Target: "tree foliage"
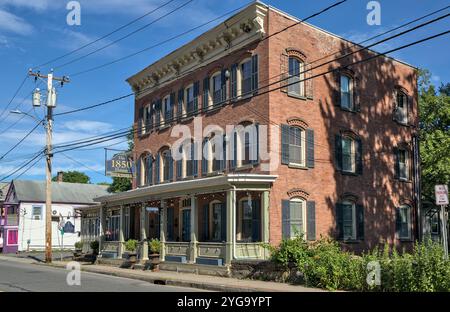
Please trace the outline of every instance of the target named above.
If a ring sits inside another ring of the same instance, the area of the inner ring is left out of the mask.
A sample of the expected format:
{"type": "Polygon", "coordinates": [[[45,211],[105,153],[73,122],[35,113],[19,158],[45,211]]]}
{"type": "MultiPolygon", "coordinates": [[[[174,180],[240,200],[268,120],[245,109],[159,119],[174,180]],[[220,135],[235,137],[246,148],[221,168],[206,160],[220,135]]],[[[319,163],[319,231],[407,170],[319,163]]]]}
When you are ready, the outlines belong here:
{"type": "MultiPolygon", "coordinates": [[[[90,177],[84,173],[79,171],[63,171],[63,182],[74,183],[78,183],[89,184],[90,182],[90,177]]],[[[52,181],[57,181],[57,176],[53,176],[52,181]]]]}
{"type": "Polygon", "coordinates": [[[131,189],[132,187],[131,182],[129,178],[117,177],[113,177],[113,181],[111,185],[109,186],[108,191],[108,192],[112,192],[114,193],[127,191],[131,189]]]}
{"type": "Polygon", "coordinates": [[[420,129],[420,151],[422,171],[422,193],[426,198],[430,199],[434,198],[434,185],[439,184],[449,184],[450,180],[450,83],[440,86],[439,91],[430,81],[430,71],[421,69],[419,83],[419,107],[420,129]]]}

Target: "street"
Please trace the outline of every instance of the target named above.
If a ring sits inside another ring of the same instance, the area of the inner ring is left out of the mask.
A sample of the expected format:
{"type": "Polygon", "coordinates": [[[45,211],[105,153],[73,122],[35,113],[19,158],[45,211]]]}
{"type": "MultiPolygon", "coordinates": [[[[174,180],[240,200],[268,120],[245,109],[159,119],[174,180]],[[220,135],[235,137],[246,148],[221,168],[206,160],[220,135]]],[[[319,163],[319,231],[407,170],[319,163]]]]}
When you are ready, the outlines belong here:
{"type": "Polygon", "coordinates": [[[151,284],[149,283],[136,280],[105,275],[85,272],[81,272],[81,286],[69,286],[66,282],[66,278],[68,271],[62,269],[37,265],[33,263],[0,260],[0,292],[177,292],[200,291],[196,289],[151,284]]]}

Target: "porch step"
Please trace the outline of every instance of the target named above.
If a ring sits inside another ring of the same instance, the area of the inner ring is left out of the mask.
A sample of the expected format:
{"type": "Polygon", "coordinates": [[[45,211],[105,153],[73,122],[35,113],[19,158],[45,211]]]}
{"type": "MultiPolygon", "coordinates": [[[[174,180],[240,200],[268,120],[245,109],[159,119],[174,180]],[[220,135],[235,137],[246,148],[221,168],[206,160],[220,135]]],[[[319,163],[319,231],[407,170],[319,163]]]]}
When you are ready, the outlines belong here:
{"type": "Polygon", "coordinates": [[[161,271],[169,271],[181,273],[189,273],[201,275],[208,275],[222,277],[230,277],[229,265],[216,266],[218,265],[208,265],[192,263],[179,263],[175,262],[165,261],[158,266],[161,271]]]}

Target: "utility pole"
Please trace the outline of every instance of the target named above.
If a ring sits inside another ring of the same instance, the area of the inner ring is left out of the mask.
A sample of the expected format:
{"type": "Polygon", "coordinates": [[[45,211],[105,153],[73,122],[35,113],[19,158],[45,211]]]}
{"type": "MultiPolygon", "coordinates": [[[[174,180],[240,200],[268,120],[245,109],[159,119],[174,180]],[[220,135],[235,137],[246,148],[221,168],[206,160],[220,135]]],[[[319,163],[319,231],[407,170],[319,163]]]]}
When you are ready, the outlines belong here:
{"type": "MultiPolygon", "coordinates": [[[[51,173],[52,167],[52,159],[53,155],[52,150],[52,140],[53,118],[53,110],[56,106],[56,91],[53,85],[53,81],[59,81],[62,87],[64,83],[70,82],[69,77],[65,76],[61,77],[53,77],[53,70],[47,75],[43,75],[39,72],[33,72],[31,68],[29,71],[29,76],[34,76],[36,81],[38,78],[47,79],[47,100],[46,107],[47,105],[46,124],[46,147],[45,151],[46,157],[46,209],[45,220],[46,222],[45,227],[46,231],[45,240],[45,260],[48,264],[52,262],[52,223],[51,219],[52,215],[51,205],[52,207],[51,192],[51,183],[52,177],[51,173]]],[[[33,94],[33,106],[40,106],[40,92],[37,88],[33,94]]]]}

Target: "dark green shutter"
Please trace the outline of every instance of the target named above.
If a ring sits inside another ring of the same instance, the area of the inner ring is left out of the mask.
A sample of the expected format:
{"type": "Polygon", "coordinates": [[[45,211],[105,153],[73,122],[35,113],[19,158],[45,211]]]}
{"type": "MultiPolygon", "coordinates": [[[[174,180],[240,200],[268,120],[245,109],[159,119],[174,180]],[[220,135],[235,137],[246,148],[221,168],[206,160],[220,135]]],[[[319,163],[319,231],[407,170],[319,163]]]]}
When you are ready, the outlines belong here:
{"type": "Polygon", "coordinates": [[[307,156],[307,167],[310,168],[314,168],[314,130],[310,129],[307,129],[306,132],[307,148],[306,152],[307,156]]]}
{"type": "Polygon", "coordinates": [[[231,98],[233,99],[237,97],[237,64],[233,64],[231,67],[231,79],[230,84],[231,94],[231,98]]]}
{"type": "Polygon", "coordinates": [[[281,163],[284,164],[289,164],[289,126],[284,124],[282,124],[281,127],[281,136],[282,140],[281,147],[281,163]]]}
{"type": "MultiPolygon", "coordinates": [[[[235,169],[237,165],[237,133],[235,130],[233,133],[233,140],[232,144],[233,148],[232,155],[233,155],[231,160],[230,161],[230,168],[235,169]]],[[[230,145],[231,147],[231,144],[230,145]]]]}
{"type": "Polygon", "coordinates": [[[204,204],[203,207],[203,229],[203,241],[207,241],[209,238],[209,204],[204,204]]]}
{"type": "Polygon", "coordinates": [[[161,183],[160,182],[160,154],[158,154],[156,155],[155,164],[155,184],[161,183]]]}
{"type": "Polygon", "coordinates": [[[401,226],[401,220],[400,207],[396,207],[395,212],[395,227],[396,235],[397,239],[400,238],[401,226]]]}
{"type": "Polygon", "coordinates": [[[290,227],[290,201],[288,200],[282,200],[282,238],[285,239],[289,239],[291,238],[290,227]]]}
{"type": "Polygon", "coordinates": [[[252,200],[252,241],[255,242],[260,242],[261,240],[261,209],[260,200],[252,200]]]}
{"type": "Polygon", "coordinates": [[[202,108],[204,112],[206,110],[208,106],[209,92],[209,77],[205,77],[203,81],[203,93],[202,108]]]}
{"type": "Polygon", "coordinates": [[[208,145],[208,141],[206,138],[203,142],[202,149],[202,176],[206,176],[208,172],[208,158],[207,160],[208,155],[204,155],[204,151],[206,146],[207,143],[208,145]]]}
{"type": "Polygon", "coordinates": [[[341,135],[337,134],[335,137],[335,159],[336,169],[338,170],[342,170],[342,139],[341,135]]]}
{"type": "Polygon", "coordinates": [[[139,157],[136,162],[136,183],[137,187],[141,186],[141,158],[139,157]]]}
{"type": "Polygon", "coordinates": [[[156,119],[155,123],[156,127],[159,127],[161,122],[161,112],[162,100],[160,99],[159,98],[156,102],[156,119]]]}
{"type": "Polygon", "coordinates": [[[227,204],[223,203],[221,205],[221,241],[226,241],[227,239],[226,235],[227,227],[227,216],[226,205],[227,204]]]}
{"type": "Polygon", "coordinates": [[[220,161],[220,170],[225,170],[226,165],[226,136],[224,133],[223,137],[222,148],[222,159],[220,161]]]}
{"type": "Polygon", "coordinates": [[[168,180],[171,181],[173,180],[173,160],[171,152],[169,151],[168,159],[169,163],[169,175],[168,180]]]}
{"type": "Polygon", "coordinates": [[[221,72],[221,99],[222,103],[221,104],[223,105],[227,98],[226,81],[226,77],[225,73],[227,69],[225,67],[221,72]]]}
{"type": "Polygon", "coordinates": [[[165,123],[169,123],[173,121],[174,117],[175,98],[175,92],[172,92],[170,95],[170,108],[168,118],[168,120],[165,120],[165,123]]]}
{"type": "Polygon", "coordinates": [[[363,157],[362,150],[362,143],[361,139],[357,139],[356,141],[355,139],[356,149],[356,154],[355,158],[356,166],[356,173],[361,175],[363,172],[363,162],[362,155],[363,157]]]}
{"type": "Polygon", "coordinates": [[[195,157],[196,153],[197,143],[193,142],[191,146],[191,160],[193,168],[192,171],[194,177],[198,176],[198,159],[195,157]]]}
{"type": "Polygon", "coordinates": [[[256,164],[260,163],[259,162],[259,125],[257,122],[255,125],[255,131],[256,131],[255,135],[252,139],[256,140],[256,142],[254,142],[254,145],[256,149],[255,154],[256,154],[254,158],[255,159],[251,159],[251,163],[256,164]]]}
{"type": "Polygon", "coordinates": [[[252,58],[252,74],[251,78],[252,86],[252,90],[253,92],[257,92],[258,86],[258,55],[253,55],[252,58]]]}
{"type": "Polygon", "coordinates": [[[169,241],[173,241],[174,239],[173,235],[174,233],[174,228],[173,224],[174,220],[174,208],[172,207],[167,207],[167,240],[169,241]]]}
{"type": "Polygon", "coordinates": [[[364,206],[362,205],[356,205],[356,213],[357,231],[356,236],[358,240],[364,240],[364,206]]]}
{"type": "Polygon", "coordinates": [[[199,81],[196,81],[193,86],[193,94],[194,100],[193,98],[194,104],[194,109],[193,107],[194,113],[195,116],[198,112],[198,105],[199,87],[199,81]]]}
{"type": "Polygon", "coordinates": [[[153,169],[152,171],[153,164],[153,160],[151,155],[148,155],[147,160],[147,183],[148,185],[152,185],[153,183],[153,169]]]}
{"type": "Polygon", "coordinates": [[[337,203],[336,206],[336,212],[335,210],[336,218],[336,231],[337,239],[339,240],[343,240],[344,235],[343,220],[343,213],[344,205],[340,203],[337,203]]]}
{"type": "Polygon", "coordinates": [[[139,138],[142,134],[143,122],[142,124],[143,118],[143,112],[144,108],[142,107],[140,107],[138,113],[138,119],[137,128],[138,126],[137,132],[139,138]]]}
{"type": "Polygon", "coordinates": [[[178,92],[178,99],[177,114],[178,118],[181,118],[183,109],[184,91],[184,90],[182,87],[178,92]]]}
{"type": "Polygon", "coordinates": [[[397,180],[399,177],[399,170],[400,172],[399,165],[399,152],[398,148],[394,148],[394,176],[397,180]]]}
{"type": "MultiPolygon", "coordinates": [[[[176,161],[176,174],[177,180],[181,179],[182,175],[182,167],[183,159],[180,159],[176,161]]],[[[182,152],[183,154],[183,148],[181,144],[179,151],[181,155],[182,152]]]]}
{"type": "Polygon", "coordinates": [[[307,207],[307,212],[306,210],[307,218],[307,240],[311,241],[316,240],[316,221],[315,202],[313,201],[307,201],[306,205],[307,207]]]}

